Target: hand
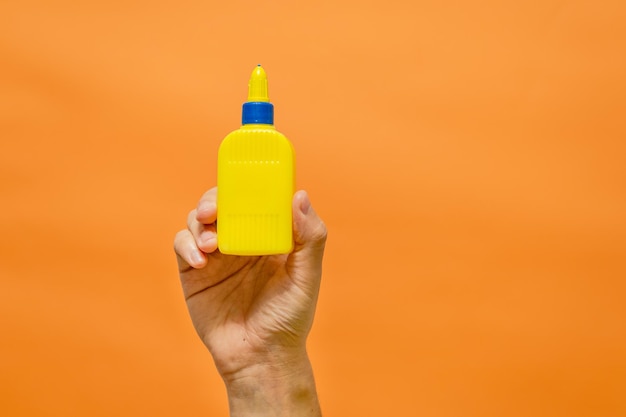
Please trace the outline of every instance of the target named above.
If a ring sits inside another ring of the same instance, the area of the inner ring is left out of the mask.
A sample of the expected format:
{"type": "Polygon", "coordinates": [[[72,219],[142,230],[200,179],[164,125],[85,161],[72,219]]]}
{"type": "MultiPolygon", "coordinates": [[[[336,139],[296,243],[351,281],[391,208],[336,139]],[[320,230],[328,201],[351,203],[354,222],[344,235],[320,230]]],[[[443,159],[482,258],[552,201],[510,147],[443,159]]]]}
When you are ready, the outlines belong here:
{"type": "MultiPolygon", "coordinates": [[[[204,194],[195,210],[188,215],[188,228],[177,233],[175,244],[182,286],[192,320],[197,332],[213,356],[216,366],[228,389],[232,414],[234,405],[240,409],[237,398],[250,400],[250,389],[255,388],[255,395],[259,396],[259,388],[274,390],[270,396],[283,395],[293,399],[295,394],[304,398],[301,391],[311,390],[317,405],[312,373],[306,352],[306,339],[312,325],[322,272],[322,260],[326,237],[326,227],[312,208],[306,192],[298,191],[293,198],[294,251],[287,255],[257,256],[235,256],[222,254],[217,250],[216,227],[217,211],[216,207],[217,189],[213,188],[204,194]]],[[[257,403],[253,409],[260,415],[257,403]]],[[[283,403],[279,410],[285,411],[283,403]]]]}

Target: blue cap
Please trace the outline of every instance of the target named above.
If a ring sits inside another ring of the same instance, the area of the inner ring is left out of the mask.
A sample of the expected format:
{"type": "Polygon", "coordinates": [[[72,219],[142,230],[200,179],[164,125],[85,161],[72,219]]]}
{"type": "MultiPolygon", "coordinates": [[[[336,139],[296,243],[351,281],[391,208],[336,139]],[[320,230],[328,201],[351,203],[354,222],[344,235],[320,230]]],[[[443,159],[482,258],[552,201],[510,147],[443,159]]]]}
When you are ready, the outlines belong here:
{"type": "Polygon", "coordinates": [[[242,124],[268,124],[273,125],[274,119],[274,108],[272,103],[266,102],[246,102],[243,104],[242,117],[242,124]]]}

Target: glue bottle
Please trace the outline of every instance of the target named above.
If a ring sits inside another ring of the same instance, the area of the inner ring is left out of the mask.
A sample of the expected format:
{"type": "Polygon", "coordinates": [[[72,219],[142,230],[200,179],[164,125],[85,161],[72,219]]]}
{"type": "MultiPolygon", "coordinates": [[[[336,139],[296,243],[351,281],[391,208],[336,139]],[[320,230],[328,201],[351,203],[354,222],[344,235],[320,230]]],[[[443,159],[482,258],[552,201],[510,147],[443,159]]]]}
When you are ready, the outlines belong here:
{"type": "Polygon", "coordinates": [[[267,76],[263,68],[259,65],[253,70],[249,83],[248,101],[242,105],[242,126],[225,137],[220,146],[218,154],[217,238],[219,251],[224,254],[241,255],[265,255],[289,253],[293,248],[292,225],[292,199],[294,191],[294,151],[292,145],[284,135],[276,130],[273,124],[273,105],[269,102],[267,76]]]}

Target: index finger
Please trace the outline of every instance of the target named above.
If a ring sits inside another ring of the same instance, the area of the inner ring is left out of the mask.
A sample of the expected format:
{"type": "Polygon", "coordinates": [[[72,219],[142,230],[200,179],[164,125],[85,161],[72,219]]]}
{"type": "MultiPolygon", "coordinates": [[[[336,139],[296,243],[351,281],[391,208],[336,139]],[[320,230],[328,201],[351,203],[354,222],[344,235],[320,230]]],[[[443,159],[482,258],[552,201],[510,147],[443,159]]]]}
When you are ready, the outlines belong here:
{"type": "Polygon", "coordinates": [[[206,225],[214,223],[217,219],[217,187],[214,187],[209,190],[203,194],[197,206],[196,219],[199,222],[206,225]]]}

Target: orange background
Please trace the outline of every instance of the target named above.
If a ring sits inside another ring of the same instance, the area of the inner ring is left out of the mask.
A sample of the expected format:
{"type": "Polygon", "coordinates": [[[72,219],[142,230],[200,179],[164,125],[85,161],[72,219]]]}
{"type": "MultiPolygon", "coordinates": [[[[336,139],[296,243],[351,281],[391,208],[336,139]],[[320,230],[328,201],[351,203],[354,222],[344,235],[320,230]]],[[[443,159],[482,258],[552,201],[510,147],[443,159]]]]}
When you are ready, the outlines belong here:
{"type": "Polygon", "coordinates": [[[0,416],[118,416],[227,415],[226,393],[209,356],[190,324],[179,286],[171,242],[202,193],[216,183],[216,152],[222,137],[237,127],[251,69],[260,62],[268,72],[278,128],[292,140],[298,155],[298,187],[307,189],[330,231],[318,312],[309,343],[323,409],[327,416],[626,416],[626,52],[626,7],[622,1],[345,1],[295,2],[285,1],[25,1],[4,1],[0,6],[0,326],[0,416]]]}

